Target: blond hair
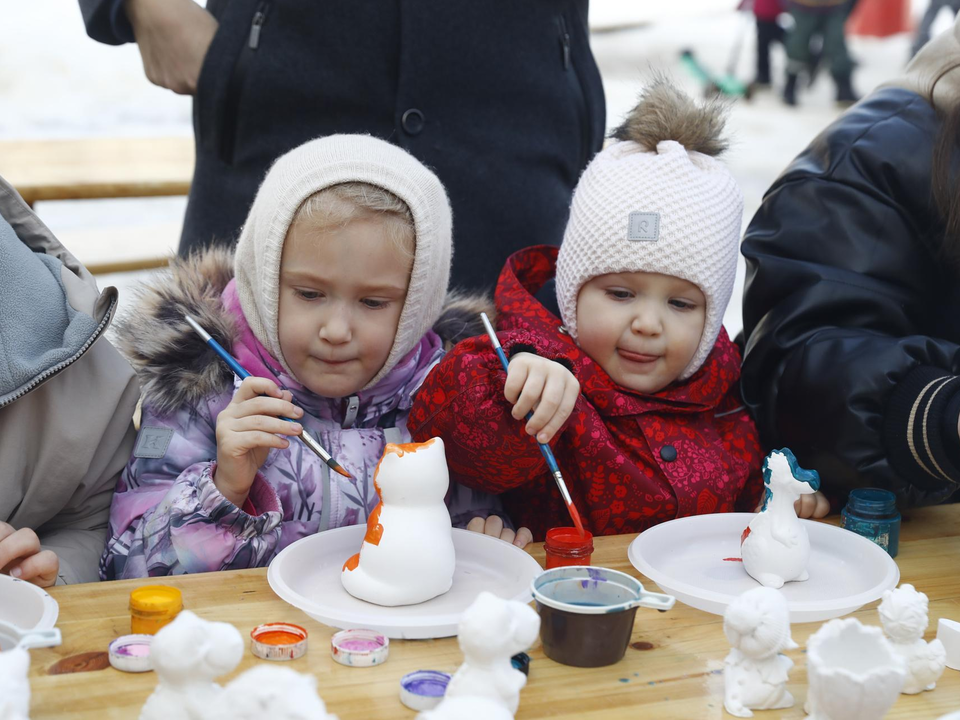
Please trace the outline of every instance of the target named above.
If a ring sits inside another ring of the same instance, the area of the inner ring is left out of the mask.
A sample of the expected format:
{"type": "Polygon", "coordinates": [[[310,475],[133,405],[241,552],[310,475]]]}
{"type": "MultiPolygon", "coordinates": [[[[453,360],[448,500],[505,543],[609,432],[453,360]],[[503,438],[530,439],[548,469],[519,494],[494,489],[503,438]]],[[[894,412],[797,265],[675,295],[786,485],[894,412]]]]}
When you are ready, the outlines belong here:
{"type": "Polygon", "coordinates": [[[342,228],[355,219],[379,219],[383,224],[388,236],[402,254],[407,257],[414,257],[416,234],[414,219],[409,206],[395,194],[383,188],[364,182],[348,182],[330,186],[308,197],[299,207],[294,217],[294,222],[300,221],[311,222],[317,229],[342,228]]]}

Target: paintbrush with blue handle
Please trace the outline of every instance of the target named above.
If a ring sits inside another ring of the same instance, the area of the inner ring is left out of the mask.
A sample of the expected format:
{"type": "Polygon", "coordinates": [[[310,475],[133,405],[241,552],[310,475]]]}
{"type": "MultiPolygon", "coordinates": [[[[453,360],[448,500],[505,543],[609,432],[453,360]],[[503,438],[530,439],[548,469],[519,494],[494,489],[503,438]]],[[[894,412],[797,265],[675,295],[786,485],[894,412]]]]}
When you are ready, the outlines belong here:
{"type": "MultiPolygon", "coordinates": [[[[554,478],[573,521],[580,534],[584,536],[584,530],[580,516],[573,502],[554,455],[548,444],[538,442],[539,447],[550,471],[554,478]]],[[[486,313],[481,312],[480,316],[489,338],[505,372],[509,371],[507,358],[499,341],[495,331],[486,313]]],[[[533,414],[530,410],[525,417],[529,421],[533,414]]]]}
{"type": "MultiPolygon", "coordinates": [[[[188,323],[204,340],[241,380],[252,375],[196,321],[191,316],[184,314],[185,319],[188,323]]],[[[297,437],[327,465],[334,471],[347,478],[351,477],[347,471],[304,429],[297,437]]],[[[279,419],[291,422],[295,422],[291,419],[283,416],[279,419]]]]}

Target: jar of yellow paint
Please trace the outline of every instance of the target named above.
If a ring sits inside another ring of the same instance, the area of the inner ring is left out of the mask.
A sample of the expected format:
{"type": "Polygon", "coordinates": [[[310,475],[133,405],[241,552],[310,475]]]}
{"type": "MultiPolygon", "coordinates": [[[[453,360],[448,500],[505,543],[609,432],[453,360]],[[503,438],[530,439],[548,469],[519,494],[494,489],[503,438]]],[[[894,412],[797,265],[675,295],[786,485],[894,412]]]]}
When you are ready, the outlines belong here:
{"type": "Polygon", "coordinates": [[[174,619],[183,608],[181,591],[177,588],[160,585],[149,585],[140,587],[132,591],[130,597],[131,631],[135,634],[154,634],[174,619]]]}

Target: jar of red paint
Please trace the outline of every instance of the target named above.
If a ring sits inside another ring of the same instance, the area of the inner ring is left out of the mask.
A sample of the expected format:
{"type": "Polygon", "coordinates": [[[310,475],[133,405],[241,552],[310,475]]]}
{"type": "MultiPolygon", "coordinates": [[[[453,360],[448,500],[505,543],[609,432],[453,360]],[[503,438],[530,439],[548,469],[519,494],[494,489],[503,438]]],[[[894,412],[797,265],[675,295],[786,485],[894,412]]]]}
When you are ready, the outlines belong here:
{"type": "Polygon", "coordinates": [[[576,527],[558,527],[547,531],[544,547],[546,555],[546,569],[569,566],[589,566],[594,548],[592,534],[585,530],[583,536],[576,527]]]}

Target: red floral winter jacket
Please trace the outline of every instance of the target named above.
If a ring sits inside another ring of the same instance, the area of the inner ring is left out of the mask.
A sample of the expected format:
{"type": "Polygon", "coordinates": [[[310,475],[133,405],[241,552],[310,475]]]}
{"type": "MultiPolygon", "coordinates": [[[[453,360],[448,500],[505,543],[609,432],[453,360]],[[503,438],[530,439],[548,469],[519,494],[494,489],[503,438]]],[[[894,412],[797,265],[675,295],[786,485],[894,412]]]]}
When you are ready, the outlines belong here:
{"type": "MultiPolygon", "coordinates": [[[[496,293],[498,335],[507,355],[528,350],[568,365],[581,383],[581,395],[570,419],[551,444],[569,489],[586,525],[596,535],[638,532],[665,520],[696,514],[754,509],[762,492],[761,451],[755,426],[739,398],[740,354],[723,329],[702,368],[685,382],[674,384],[651,396],[618,387],[600,366],[578,348],[562,330],[560,321],[532,296],[554,275],[557,247],[535,246],[511,255],[500,276],[496,293]]],[[[505,374],[486,337],[475,337],[459,343],[430,374],[417,395],[407,423],[416,442],[438,435],[444,439],[451,478],[474,489],[503,494],[505,506],[517,526],[529,526],[536,540],[542,540],[550,527],[572,525],[560,495],[533,438],[524,433],[524,423],[513,419],[503,393],[505,374]]]]}

